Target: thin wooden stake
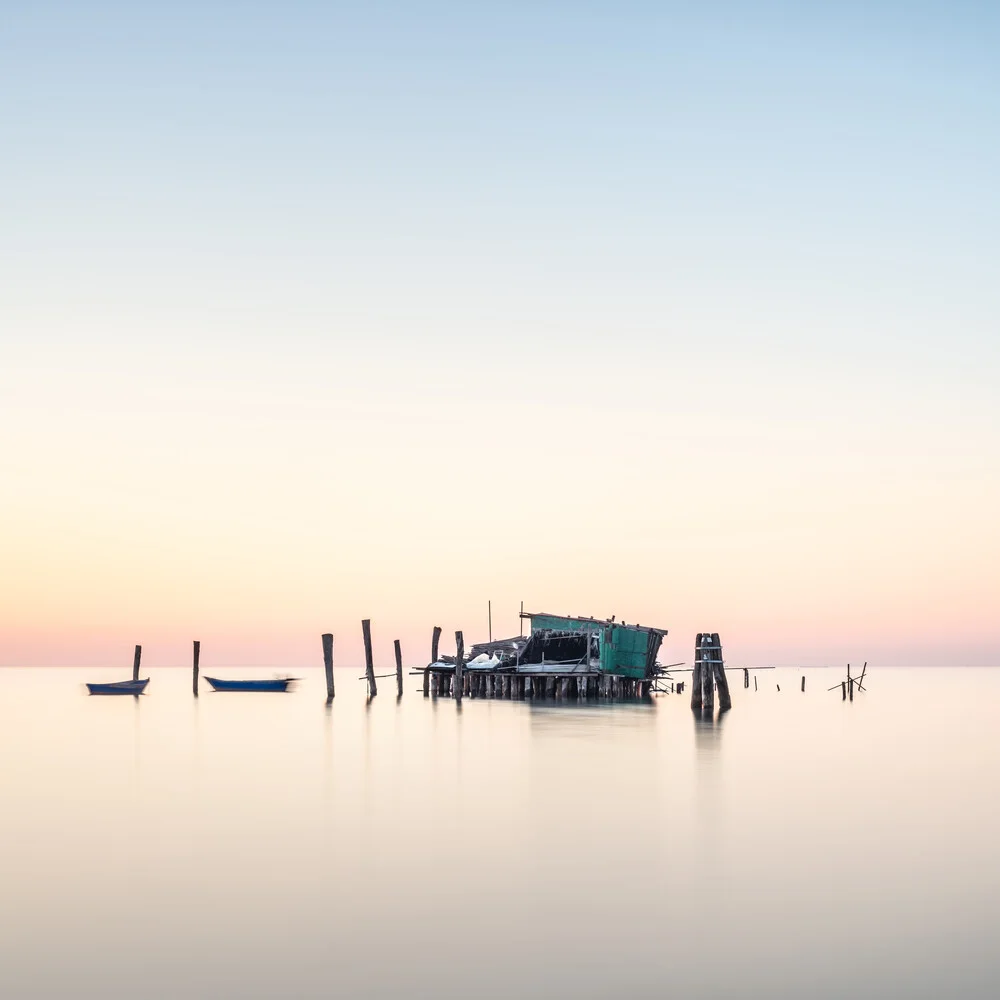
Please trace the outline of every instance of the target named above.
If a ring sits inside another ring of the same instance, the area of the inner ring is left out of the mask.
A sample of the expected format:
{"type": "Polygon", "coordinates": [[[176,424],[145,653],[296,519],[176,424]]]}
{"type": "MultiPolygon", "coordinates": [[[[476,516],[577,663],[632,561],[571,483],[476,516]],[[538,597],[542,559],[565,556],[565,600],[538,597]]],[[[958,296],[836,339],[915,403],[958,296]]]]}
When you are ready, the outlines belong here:
{"type": "Polygon", "coordinates": [[[141,654],[141,645],[135,645],[133,668],[133,681],[137,681],[139,678],[141,654]]]}
{"type": "Polygon", "coordinates": [[[335,696],[335,691],[333,669],[333,634],[327,633],[322,635],[322,644],[324,663],[327,693],[327,703],[331,703],[335,696]]]}
{"type": "Polygon", "coordinates": [[[374,673],[371,636],[370,624],[370,620],[364,619],[362,623],[366,662],[366,674],[369,692],[369,696],[373,697],[377,695],[377,686],[374,673]]]}
{"type": "Polygon", "coordinates": [[[199,673],[200,651],[200,641],[195,640],[193,643],[193,695],[197,698],[199,694],[199,673]]]}
{"type": "Polygon", "coordinates": [[[402,661],[400,641],[397,638],[394,642],[394,646],[396,666],[397,691],[397,695],[400,699],[403,694],[403,680],[402,661]]]}

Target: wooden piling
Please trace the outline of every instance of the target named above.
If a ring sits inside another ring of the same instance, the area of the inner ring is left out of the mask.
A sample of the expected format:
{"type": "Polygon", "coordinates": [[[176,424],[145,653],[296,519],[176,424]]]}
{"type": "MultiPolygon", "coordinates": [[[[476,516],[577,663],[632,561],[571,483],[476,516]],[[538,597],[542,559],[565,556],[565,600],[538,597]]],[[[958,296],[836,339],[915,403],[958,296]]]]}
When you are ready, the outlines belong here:
{"type": "Polygon", "coordinates": [[[697,711],[702,710],[702,664],[700,660],[696,658],[694,665],[692,679],[691,704],[691,709],[697,711]]]}
{"type": "Polygon", "coordinates": [[[804,674],[801,679],[801,692],[805,693],[805,688],[806,680],[804,674]]]}
{"type": "Polygon", "coordinates": [[[744,680],[744,688],[747,689],[749,688],[749,673],[748,668],[743,668],[744,680]]]}
{"type": "Polygon", "coordinates": [[[758,688],[756,674],[754,677],[754,688],[755,692],[756,692],[758,688]]]}
{"type": "Polygon", "coordinates": [[[135,645],[133,667],[133,681],[138,681],[139,679],[141,652],[141,645],[135,645]]]}
{"type": "Polygon", "coordinates": [[[333,669],[333,634],[329,633],[322,634],[322,645],[327,694],[327,703],[330,703],[334,699],[335,693],[333,669]]]}
{"type": "Polygon", "coordinates": [[[428,667],[423,670],[423,695],[425,698],[429,696],[430,678],[430,668],[428,667]]]}
{"type": "Polygon", "coordinates": [[[403,673],[400,640],[396,639],[394,642],[394,647],[396,668],[397,690],[397,697],[401,698],[403,694],[403,673]]]}
{"type": "Polygon", "coordinates": [[[715,682],[714,678],[713,667],[710,662],[703,662],[702,667],[702,712],[710,716],[714,713],[715,691],[715,682]]]}
{"type": "Polygon", "coordinates": [[[455,635],[456,641],[456,649],[455,684],[454,691],[456,700],[461,701],[463,691],[464,655],[464,637],[462,631],[456,631],[455,635]]]}
{"type": "Polygon", "coordinates": [[[196,640],[193,643],[193,693],[194,697],[198,697],[199,693],[199,673],[200,651],[200,641],[196,640]]]}
{"type": "Polygon", "coordinates": [[[846,701],[847,697],[847,689],[846,691],[847,686],[845,681],[841,681],[842,695],[842,701],[846,701]]]}
{"type": "Polygon", "coordinates": [[[434,626],[433,630],[431,648],[431,664],[436,663],[438,660],[439,642],[442,629],[438,626],[434,626]]]}
{"type": "Polygon", "coordinates": [[[377,695],[377,686],[374,673],[371,636],[370,624],[370,620],[364,619],[362,623],[366,662],[366,674],[368,685],[369,697],[373,697],[377,695]]]}
{"type": "Polygon", "coordinates": [[[715,680],[719,693],[719,706],[720,712],[729,711],[732,707],[732,703],[722,655],[722,649],[719,634],[713,633],[711,637],[711,655],[715,680]]]}

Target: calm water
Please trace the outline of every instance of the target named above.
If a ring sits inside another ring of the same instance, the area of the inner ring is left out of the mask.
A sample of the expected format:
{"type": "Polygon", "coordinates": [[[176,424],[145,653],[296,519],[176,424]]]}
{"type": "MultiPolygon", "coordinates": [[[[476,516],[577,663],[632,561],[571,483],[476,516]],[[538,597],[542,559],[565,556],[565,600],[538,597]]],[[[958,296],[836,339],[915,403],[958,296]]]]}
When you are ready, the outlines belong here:
{"type": "Polygon", "coordinates": [[[733,711],[719,724],[695,723],[684,697],[662,696],[649,706],[550,706],[494,701],[424,701],[411,677],[401,704],[389,687],[367,708],[357,670],[338,671],[338,698],[329,713],[324,707],[322,670],[310,674],[292,695],[210,694],[192,700],[188,671],[157,670],[143,699],[87,698],[83,680],[118,679],[127,672],[4,669],[0,673],[0,995],[7,997],[665,997],[983,997],[996,995],[1000,971],[1000,813],[996,791],[1000,782],[1000,670],[875,670],[853,706],[825,690],[841,672],[807,671],[807,694],[799,694],[799,671],[760,673],[760,692],[745,692],[737,673],[733,711]]]}

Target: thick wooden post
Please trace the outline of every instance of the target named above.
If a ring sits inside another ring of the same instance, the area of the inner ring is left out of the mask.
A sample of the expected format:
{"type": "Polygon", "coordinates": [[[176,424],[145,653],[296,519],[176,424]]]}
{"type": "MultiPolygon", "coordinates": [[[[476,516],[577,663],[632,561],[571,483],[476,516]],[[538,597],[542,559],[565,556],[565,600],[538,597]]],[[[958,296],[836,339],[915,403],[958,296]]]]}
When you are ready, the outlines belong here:
{"type": "Polygon", "coordinates": [[[141,645],[136,644],[134,652],[133,673],[132,679],[136,682],[139,678],[141,653],[141,645]]]}
{"type": "Polygon", "coordinates": [[[455,635],[456,641],[455,689],[455,696],[456,700],[461,701],[463,691],[464,657],[464,639],[462,631],[456,631],[455,635]]]}
{"type": "Polygon", "coordinates": [[[748,668],[743,668],[744,680],[744,685],[745,689],[749,689],[749,673],[748,668]]]}
{"type": "Polygon", "coordinates": [[[333,667],[333,634],[327,633],[322,635],[322,644],[328,703],[332,701],[335,695],[333,667]]]}
{"type": "Polygon", "coordinates": [[[397,690],[397,697],[401,698],[403,694],[403,678],[402,661],[400,641],[396,638],[394,645],[396,668],[397,690]]]}
{"type": "Polygon", "coordinates": [[[425,698],[429,696],[430,676],[430,670],[428,666],[423,672],[423,695],[425,698]]]}
{"type": "Polygon", "coordinates": [[[439,642],[442,629],[438,626],[434,626],[433,630],[431,648],[431,664],[438,662],[439,648],[439,642]]]}
{"type": "Polygon", "coordinates": [[[841,681],[842,695],[842,701],[846,701],[847,697],[847,693],[846,688],[847,686],[845,681],[841,681]]]}
{"type": "Polygon", "coordinates": [[[693,669],[691,697],[691,709],[697,711],[702,710],[702,663],[700,659],[700,650],[696,650],[696,657],[693,669]]]}
{"type": "Polygon", "coordinates": [[[733,708],[725,670],[719,634],[713,632],[711,636],[712,656],[715,679],[719,694],[719,707],[721,713],[733,708]]]}
{"type": "Polygon", "coordinates": [[[703,660],[702,669],[702,710],[709,715],[714,714],[715,702],[715,682],[712,663],[703,660]]]}
{"type": "Polygon", "coordinates": [[[199,672],[200,650],[200,641],[195,640],[193,643],[193,693],[194,697],[198,697],[199,693],[199,672]]]}
{"type": "Polygon", "coordinates": [[[370,624],[370,620],[364,619],[362,623],[366,662],[366,673],[369,692],[369,696],[373,697],[377,695],[377,686],[374,672],[370,624]]]}
{"type": "Polygon", "coordinates": [[[801,692],[805,693],[805,688],[806,680],[804,674],[801,679],[801,692]]]}

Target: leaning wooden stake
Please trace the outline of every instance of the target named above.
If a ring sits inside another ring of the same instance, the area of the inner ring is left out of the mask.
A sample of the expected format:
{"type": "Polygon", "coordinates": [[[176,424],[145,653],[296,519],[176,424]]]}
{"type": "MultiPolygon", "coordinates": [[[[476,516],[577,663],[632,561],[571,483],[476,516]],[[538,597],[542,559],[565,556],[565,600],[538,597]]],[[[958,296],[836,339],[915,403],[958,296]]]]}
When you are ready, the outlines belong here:
{"type": "Polygon", "coordinates": [[[464,639],[462,631],[456,631],[456,656],[455,673],[454,696],[456,700],[460,701],[462,697],[463,685],[464,661],[464,639]]]}
{"type": "Polygon", "coordinates": [[[136,682],[139,678],[141,654],[141,645],[135,645],[133,668],[133,675],[132,679],[136,682]]]}
{"type": "Polygon", "coordinates": [[[373,697],[377,695],[377,686],[374,673],[370,624],[370,620],[364,619],[362,623],[366,662],[366,674],[369,692],[369,696],[373,697]]]}
{"type": "Polygon", "coordinates": [[[193,693],[194,697],[198,697],[199,693],[199,672],[200,650],[200,641],[195,640],[193,643],[193,693]]]}
{"type": "Polygon", "coordinates": [[[394,645],[396,667],[397,695],[400,699],[403,694],[403,680],[402,661],[400,641],[396,638],[394,645]]]}
{"type": "Polygon", "coordinates": [[[333,666],[333,634],[327,633],[322,635],[322,644],[324,663],[327,693],[327,703],[331,703],[335,696],[333,666]]]}

